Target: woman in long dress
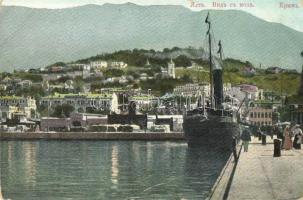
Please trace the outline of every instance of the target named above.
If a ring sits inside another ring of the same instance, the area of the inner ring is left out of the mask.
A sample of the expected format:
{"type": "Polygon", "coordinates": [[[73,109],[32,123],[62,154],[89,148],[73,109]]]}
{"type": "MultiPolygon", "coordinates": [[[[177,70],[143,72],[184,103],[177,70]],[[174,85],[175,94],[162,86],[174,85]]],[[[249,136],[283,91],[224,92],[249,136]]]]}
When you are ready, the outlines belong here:
{"type": "Polygon", "coordinates": [[[292,149],[292,145],[293,146],[290,134],[290,128],[291,127],[287,126],[286,127],[284,130],[284,142],[283,147],[285,150],[289,150],[292,149]]]}

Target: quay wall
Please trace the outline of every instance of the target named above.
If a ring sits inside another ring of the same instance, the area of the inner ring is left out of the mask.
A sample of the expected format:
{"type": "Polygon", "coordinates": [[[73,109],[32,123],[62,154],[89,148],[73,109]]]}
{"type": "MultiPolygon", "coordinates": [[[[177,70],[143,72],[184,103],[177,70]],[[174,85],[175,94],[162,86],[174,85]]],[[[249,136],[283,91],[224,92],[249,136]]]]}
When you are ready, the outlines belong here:
{"type": "Polygon", "coordinates": [[[208,197],[205,199],[210,200],[223,200],[227,199],[236,168],[237,168],[238,160],[240,158],[242,147],[242,142],[240,142],[236,145],[235,156],[232,152],[226,163],[211,190],[208,197]]]}
{"type": "Polygon", "coordinates": [[[48,133],[44,132],[34,133],[35,132],[18,133],[0,132],[0,140],[142,140],[150,141],[173,140],[184,140],[184,134],[179,132],[169,133],[148,133],[150,132],[142,133],[111,133],[89,132],[64,132],[48,133]]]}

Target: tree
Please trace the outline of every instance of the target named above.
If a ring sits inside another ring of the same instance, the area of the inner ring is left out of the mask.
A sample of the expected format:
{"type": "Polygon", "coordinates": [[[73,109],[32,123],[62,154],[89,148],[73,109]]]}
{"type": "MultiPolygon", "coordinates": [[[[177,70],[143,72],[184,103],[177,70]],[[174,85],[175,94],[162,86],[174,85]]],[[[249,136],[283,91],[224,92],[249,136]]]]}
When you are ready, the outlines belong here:
{"type": "Polygon", "coordinates": [[[189,58],[188,57],[184,55],[181,55],[177,57],[174,61],[177,67],[186,67],[191,66],[191,62],[189,58]]]}
{"type": "Polygon", "coordinates": [[[76,109],[71,105],[67,104],[63,104],[62,107],[63,115],[64,113],[65,117],[70,117],[70,114],[76,109]]]}
{"type": "Polygon", "coordinates": [[[170,53],[170,49],[168,48],[164,48],[163,51],[163,53],[170,53]]]}
{"type": "Polygon", "coordinates": [[[51,116],[54,117],[59,117],[57,118],[66,117],[70,117],[70,114],[76,109],[71,105],[67,104],[63,104],[61,105],[57,105],[54,109],[54,111],[51,116]]]}
{"type": "Polygon", "coordinates": [[[124,75],[124,71],[120,69],[109,69],[104,72],[104,76],[107,78],[115,77],[119,77],[123,75],[124,75]]]}

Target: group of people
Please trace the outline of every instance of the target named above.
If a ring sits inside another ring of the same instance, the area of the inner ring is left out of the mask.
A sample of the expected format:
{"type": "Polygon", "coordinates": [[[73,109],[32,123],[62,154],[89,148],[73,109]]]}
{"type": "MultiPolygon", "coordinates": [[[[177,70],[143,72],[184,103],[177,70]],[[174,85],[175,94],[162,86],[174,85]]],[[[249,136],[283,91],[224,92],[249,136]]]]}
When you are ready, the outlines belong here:
{"type": "Polygon", "coordinates": [[[302,131],[300,127],[300,125],[295,125],[292,127],[291,128],[289,125],[287,125],[284,130],[282,135],[281,132],[283,131],[279,131],[277,135],[280,140],[281,138],[282,142],[282,149],[287,150],[289,150],[293,148],[296,149],[301,149],[302,139],[302,131]]]}
{"type": "MultiPolygon", "coordinates": [[[[287,124],[283,131],[282,127],[277,127],[279,126],[274,127],[273,131],[277,134],[277,138],[282,140],[281,145],[281,149],[288,150],[293,149],[291,148],[297,149],[301,149],[302,140],[303,134],[300,125],[295,125],[291,127],[287,124]]],[[[249,127],[245,127],[241,135],[241,140],[243,141],[244,151],[244,152],[248,152],[248,147],[249,143],[251,140],[251,136],[250,132],[249,127]]],[[[260,129],[260,127],[258,131],[259,138],[260,140],[262,133],[260,129]]]]}

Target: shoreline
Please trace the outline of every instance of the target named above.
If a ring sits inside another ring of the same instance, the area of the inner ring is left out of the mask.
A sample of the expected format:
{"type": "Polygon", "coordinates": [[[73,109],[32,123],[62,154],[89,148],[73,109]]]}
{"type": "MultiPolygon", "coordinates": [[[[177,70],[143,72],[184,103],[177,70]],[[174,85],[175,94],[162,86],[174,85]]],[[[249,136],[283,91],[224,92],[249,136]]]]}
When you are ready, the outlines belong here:
{"type": "Polygon", "coordinates": [[[11,140],[131,140],[154,141],[185,141],[184,135],[182,132],[162,133],[155,133],[151,132],[141,133],[125,133],[121,132],[117,133],[111,133],[89,132],[58,132],[54,133],[38,132],[36,133],[34,132],[18,133],[0,132],[0,141],[11,140]]]}

